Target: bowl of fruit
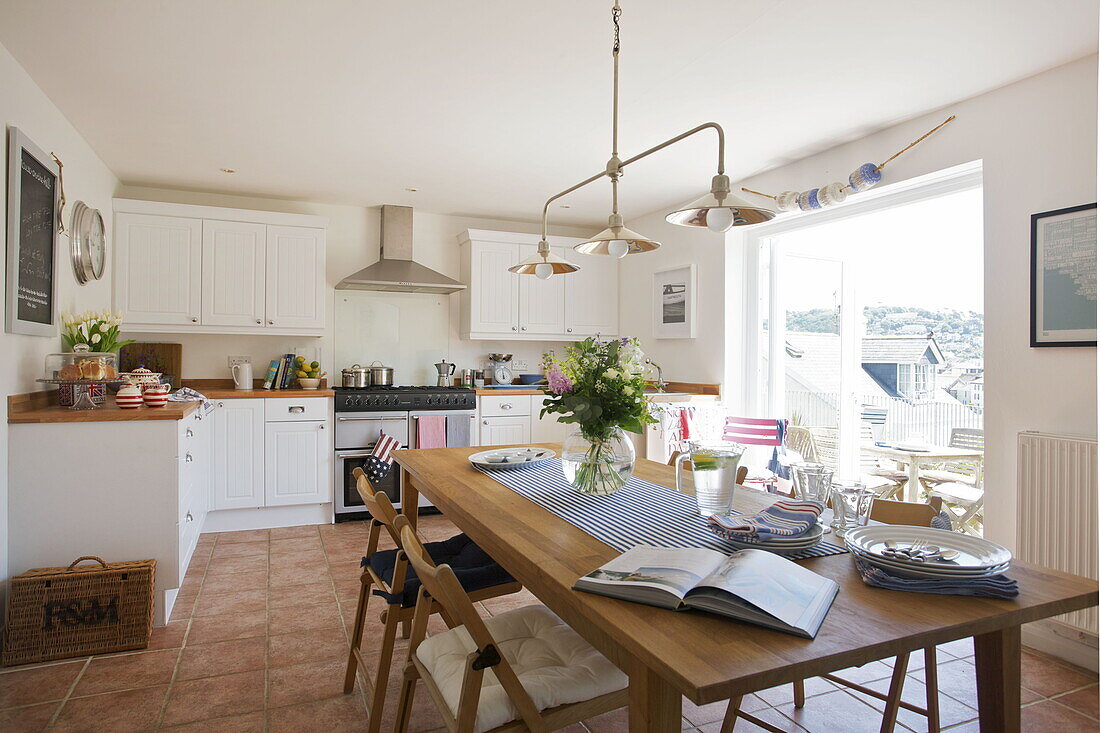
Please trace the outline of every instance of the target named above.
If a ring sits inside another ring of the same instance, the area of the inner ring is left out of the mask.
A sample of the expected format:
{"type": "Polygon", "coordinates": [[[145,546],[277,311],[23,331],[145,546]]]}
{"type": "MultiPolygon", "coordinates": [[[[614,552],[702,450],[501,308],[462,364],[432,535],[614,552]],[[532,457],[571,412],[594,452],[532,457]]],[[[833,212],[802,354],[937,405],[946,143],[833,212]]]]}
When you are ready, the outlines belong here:
{"type": "Polygon", "coordinates": [[[326,376],[327,372],[320,371],[320,365],[318,361],[307,362],[304,356],[297,357],[296,374],[300,388],[306,390],[315,390],[319,388],[322,378],[326,376]]]}

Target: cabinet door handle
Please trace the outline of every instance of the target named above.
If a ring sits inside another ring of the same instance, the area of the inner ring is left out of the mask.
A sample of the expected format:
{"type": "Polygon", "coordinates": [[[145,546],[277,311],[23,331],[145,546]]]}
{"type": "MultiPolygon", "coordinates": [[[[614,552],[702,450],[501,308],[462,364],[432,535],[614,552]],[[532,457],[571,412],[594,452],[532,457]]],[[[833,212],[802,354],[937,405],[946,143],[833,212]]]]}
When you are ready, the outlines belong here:
{"type": "Polygon", "coordinates": [[[199,321],[198,317],[191,317],[191,321],[192,323],[196,323],[199,321]]]}
{"type": "Polygon", "coordinates": [[[567,328],[567,333],[572,333],[573,329],[571,328],[567,328]]]}
{"type": "Polygon", "coordinates": [[[320,424],[318,427],[319,430],[323,430],[325,429],[325,425],[324,424],[320,424]]]}
{"type": "Polygon", "coordinates": [[[219,409],[220,408],[224,407],[224,402],[219,402],[218,405],[219,409]]]}
{"type": "Polygon", "coordinates": [[[193,462],[193,457],[191,453],[187,452],[184,459],[187,463],[193,462]]]}
{"type": "Polygon", "coordinates": [[[515,331],[517,331],[517,327],[516,326],[512,326],[512,330],[515,331]]]}
{"type": "Polygon", "coordinates": [[[488,420],[483,420],[482,423],[483,425],[487,426],[490,424],[488,420]]]}
{"type": "Polygon", "coordinates": [[[269,319],[268,322],[267,320],[268,325],[274,325],[274,321],[269,319]]]}
{"type": "Polygon", "coordinates": [[[256,324],[261,325],[262,325],[262,319],[256,319],[256,324]]]}
{"type": "Polygon", "coordinates": [[[289,406],[288,411],[292,414],[300,414],[305,412],[304,406],[289,406]]]}
{"type": "Polygon", "coordinates": [[[194,436],[194,432],[191,428],[187,428],[185,434],[187,438],[190,438],[194,436]]]}
{"type": "Polygon", "coordinates": [[[522,327],[521,330],[523,331],[527,331],[527,327],[522,327]]]}
{"type": "Polygon", "coordinates": [[[186,521],[189,522],[193,522],[194,518],[191,512],[187,512],[186,517],[186,521]]]}

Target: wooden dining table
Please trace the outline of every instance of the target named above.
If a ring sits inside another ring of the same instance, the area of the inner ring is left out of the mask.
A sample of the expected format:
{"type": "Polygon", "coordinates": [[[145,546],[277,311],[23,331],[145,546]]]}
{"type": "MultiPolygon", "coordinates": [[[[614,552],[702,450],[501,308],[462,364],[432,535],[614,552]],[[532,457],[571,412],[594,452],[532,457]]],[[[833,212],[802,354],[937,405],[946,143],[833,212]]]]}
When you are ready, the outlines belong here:
{"type": "Polygon", "coordinates": [[[862,451],[887,457],[899,463],[907,464],[908,478],[905,488],[905,500],[911,502],[919,501],[920,480],[920,465],[931,462],[940,462],[960,460],[982,460],[984,453],[980,450],[943,446],[930,446],[921,450],[912,450],[891,446],[866,443],[860,446],[862,451]]]}
{"type": "MultiPolygon", "coordinates": [[[[815,640],[806,639],[714,615],[691,611],[675,612],[572,590],[574,581],[617,556],[620,552],[470,466],[468,459],[479,447],[396,451],[394,456],[402,472],[401,506],[416,507],[421,494],[503,566],[534,595],[629,676],[629,729],[637,733],[681,730],[681,695],[701,705],[963,638],[974,637],[975,658],[981,731],[1002,733],[1020,730],[1021,624],[1098,604],[1097,582],[1018,561],[1009,574],[1019,582],[1020,594],[1014,601],[881,590],[863,584],[848,553],[799,561],[802,565],[837,582],[841,589],[815,640]]],[[[639,459],[633,474],[664,487],[674,487],[673,469],[663,464],[639,459]]],[[[753,513],[771,504],[777,497],[755,490],[739,487],[732,506],[739,511],[753,513]]]]}

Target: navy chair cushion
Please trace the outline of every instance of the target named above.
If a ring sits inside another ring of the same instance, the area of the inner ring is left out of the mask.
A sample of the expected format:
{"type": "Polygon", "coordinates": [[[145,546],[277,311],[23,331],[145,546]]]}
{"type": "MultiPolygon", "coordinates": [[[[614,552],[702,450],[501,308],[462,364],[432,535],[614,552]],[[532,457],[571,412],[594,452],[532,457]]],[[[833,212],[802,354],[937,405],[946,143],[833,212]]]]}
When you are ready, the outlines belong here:
{"type": "MultiPolygon", "coordinates": [[[[464,589],[469,592],[513,582],[513,578],[485,552],[463,533],[443,541],[426,543],[425,548],[436,565],[449,565],[464,589]]],[[[403,592],[391,594],[375,589],[373,593],[386,599],[388,603],[399,603],[406,608],[414,606],[421,584],[412,567],[408,565],[403,592]]],[[[369,559],[370,566],[387,584],[391,585],[396,561],[397,550],[387,550],[374,553],[369,559]]],[[[368,558],[364,557],[361,562],[361,566],[368,564],[368,558]]]]}

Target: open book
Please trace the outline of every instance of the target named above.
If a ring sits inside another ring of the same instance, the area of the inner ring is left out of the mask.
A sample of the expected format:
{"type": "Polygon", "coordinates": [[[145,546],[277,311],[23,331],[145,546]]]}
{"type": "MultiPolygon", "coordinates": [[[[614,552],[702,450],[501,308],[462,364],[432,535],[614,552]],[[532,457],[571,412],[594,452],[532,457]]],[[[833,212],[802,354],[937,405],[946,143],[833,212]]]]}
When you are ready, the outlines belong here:
{"type": "Polygon", "coordinates": [[[773,553],[752,549],[739,551],[729,555],[706,549],[662,548],[640,544],[577,581],[575,589],[616,598],[677,610],[690,608],[722,615],[809,638],[815,636],[839,589],[836,583],[773,553]]]}

